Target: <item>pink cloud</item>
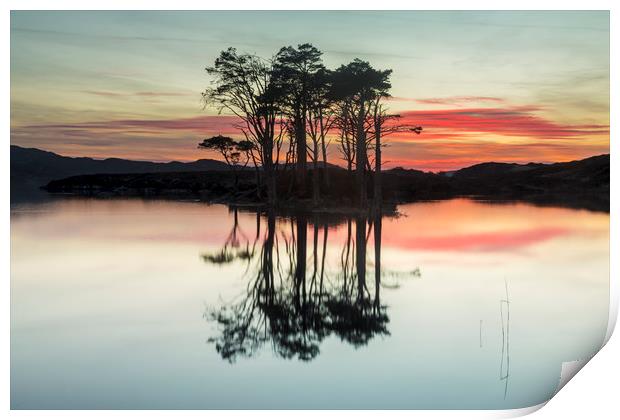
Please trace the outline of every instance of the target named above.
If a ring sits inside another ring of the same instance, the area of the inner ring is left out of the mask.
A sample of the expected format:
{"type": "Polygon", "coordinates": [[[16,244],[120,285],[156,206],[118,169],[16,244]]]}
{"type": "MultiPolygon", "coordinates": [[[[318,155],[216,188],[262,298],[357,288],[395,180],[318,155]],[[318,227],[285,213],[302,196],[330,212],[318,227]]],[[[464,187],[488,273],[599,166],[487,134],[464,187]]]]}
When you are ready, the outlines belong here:
{"type": "Polygon", "coordinates": [[[501,135],[525,137],[544,139],[558,139],[609,134],[609,126],[597,124],[564,124],[553,121],[537,114],[540,108],[529,106],[522,106],[518,107],[492,108],[473,108],[430,110],[414,110],[401,112],[401,124],[422,125],[424,129],[423,135],[427,137],[429,132],[441,136],[445,134],[464,133],[489,133],[501,135]]]}

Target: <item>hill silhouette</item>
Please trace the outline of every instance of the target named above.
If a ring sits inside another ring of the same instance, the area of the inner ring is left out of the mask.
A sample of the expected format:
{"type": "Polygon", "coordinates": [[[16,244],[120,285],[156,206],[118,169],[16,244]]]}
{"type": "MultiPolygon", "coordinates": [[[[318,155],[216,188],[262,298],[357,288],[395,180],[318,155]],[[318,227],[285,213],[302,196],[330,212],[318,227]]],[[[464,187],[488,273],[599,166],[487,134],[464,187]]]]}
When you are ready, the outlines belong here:
{"type": "Polygon", "coordinates": [[[59,155],[55,153],[35,148],[25,148],[11,144],[10,149],[11,181],[11,195],[33,193],[51,181],[77,175],[89,174],[152,173],[208,171],[217,170],[228,170],[226,163],[211,159],[202,159],[191,162],[183,162],[173,161],[164,163],[121,159],[117,158],[95,159],[88,157],[68,157],[59,155]]]}
{"type": "Polygon", "coordinates": [[[451,177],[451,181],[456,188],[465,193],[497,195],[509,195],[513,193],[528,193],[533,194],[551,192],[578,193],[582,191],[590,191],[609,195],[610,165],[610,154],[606,154],[575,161],[549,164],[531,163],[522,165],[511,163],[484,163],[465,168],[454,172],[451,177]]]}

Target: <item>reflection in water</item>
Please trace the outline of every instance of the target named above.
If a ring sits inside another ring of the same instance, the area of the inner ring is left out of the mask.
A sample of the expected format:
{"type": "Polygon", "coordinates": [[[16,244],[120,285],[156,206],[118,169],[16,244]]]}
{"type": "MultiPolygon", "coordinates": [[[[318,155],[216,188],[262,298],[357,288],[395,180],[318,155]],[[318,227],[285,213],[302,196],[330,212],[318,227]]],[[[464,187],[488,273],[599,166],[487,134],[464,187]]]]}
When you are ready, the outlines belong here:
{"type": "Polygon", "coordinates": [[[389,335],[386,308],[380,301],[381,269],[381,215],[377,214],[369,221],[365,215],[355,217],[355,238],[352,231],[353,219],[347,219],[347,236],[341,252],[341,268],[332,279],[325,272],[325,259],[329,231],[327,221],[320,223],[318,215],[313,216],[310,228],[307,215],[300,215],[289,221],[290,231],[276,229],[276,218],[273,212],[267,212],[267,228],[263,235],[259,253],[255,257],[254,250],[260,237],[260,215],[257,214],[256,236],[252,244],[243,233],[239,232],[237,209],[233,209],[233,228],[221,251],[202,256],[206,262],[216,264],[232,261],[236,258],[247,258],[252,267],[246,292],[240,299],[216,309],[207,310],[204,317],[221,325],[221,334],[211,339],[221,357],[233,363],[238,356],[251,357],[265,344],[269,343],[276,354],[284,358],[296,358],[307,361],[315,358],[320,353],[319,344],[327,337],[333,334],[356,347],[362,346],[378,335],[389,335]],[[367,244],[372,231],[374,242],[374,288],[369,288],[367,282],[367,244]],[[310,263],[308,268],[308,229],[312,231],[310,263]],[[238,239],[242,236],[246,239],[245,250],[238,251],[242,246],[238,239]],[[319,237],[322,229],[322,245],[319,249],[319,237]]]}
{"type": "Polygon", "coordinates": [[[293,408],[370,409],[483,409],[524,407],[548,400],[556,390],[563,362],[591,356],[603,343],[608,322],[609,282],[609,214],[510,203],[501,205],[462,200],[407,204],[397,208],[402,217],[383,220],[308,216],[303,218],[231,210],[222,205],[171,201],[74,199],[18,206],[11,210],[11,406],[16,409],[222,409],[293,408]],[[424,281],[416,281],[418,264],[423,267],[424,281]]]}
{"type": "Polygon", "coordinates": [[[256,237],[253,242],[252,248],[250,250],[250,241],[246,235],[241,229],[239,225],[238,210],[234,208],[233,215],[233,226],[221,250],[215,253],[207,253],[202,255],[202,259],[206,262],[218,265],[222,265],[230,263],[237,259],[249,261],[253,258],[260,231],[260,215],[257,213],[256,221],[257,225],[256,232],[256,237]],[[245,243],[245,249],[240,248],[242,239],[245,243]]]}

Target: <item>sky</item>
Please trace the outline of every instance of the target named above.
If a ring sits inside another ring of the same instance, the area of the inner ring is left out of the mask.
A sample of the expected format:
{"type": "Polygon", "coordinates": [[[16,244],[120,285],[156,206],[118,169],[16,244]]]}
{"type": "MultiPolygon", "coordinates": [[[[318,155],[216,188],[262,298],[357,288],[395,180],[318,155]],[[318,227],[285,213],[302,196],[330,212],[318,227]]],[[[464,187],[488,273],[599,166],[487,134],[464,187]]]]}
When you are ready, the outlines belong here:
{"type": "MultiPolygon", "coordinates": [[[[213,63],[219,52],[229,47],[270,58],[283,46],[310,42],[322,51],[325,65],[332,69],[360,57],[378,69],[393,69],[390,111],[400,114],[404,122],[423,126],[422,134],[396,134],[386,138],[385,167],[400,166],[430,171],[452,170],[486,161],[525,163],[567,161],[609,152],[609,13],[605,11],[502,11],[498,12],[384,11],[302,11],[288,12],[266,11],[11,11],[11,144],[48,150],[67,156],[112,157],[159,161],[189,161],[217,156],[196,148],[201,139],[215,134],[239,135],[232,127],[233,118],[201,105],[201,92],[211,84],[205,68],[213,63]]],[[[328,153],[332,163],[343,164],[334,144],[328,153]]]]}

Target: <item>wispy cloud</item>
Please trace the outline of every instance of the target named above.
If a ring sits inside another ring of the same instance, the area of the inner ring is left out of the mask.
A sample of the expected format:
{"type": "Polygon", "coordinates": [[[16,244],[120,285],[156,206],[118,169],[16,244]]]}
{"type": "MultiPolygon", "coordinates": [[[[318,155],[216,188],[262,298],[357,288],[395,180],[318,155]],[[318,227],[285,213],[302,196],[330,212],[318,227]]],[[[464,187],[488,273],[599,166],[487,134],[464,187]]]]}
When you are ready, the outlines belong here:
{"type": "Polygon", "coordinates": [[[411,102],[416,101],[416,99],[407,97],[394,96],[390,96],[386,98],[387,101],[394,102],[411,102]]]}
{"type": "Polygon", "coordinates": [[[484,102],[495,103],[503,103],[504,99],[496,97],[480,96],[450,96],[452,97],[430,98],[418,99],[415,101],[421,104],[440,105],[453,105],[484,102]]]}
{"type": "Polygon", "coordinates": [[[28,33],[37,35],[52,36],[59,36],[71,38],[84,38],[105,39],[121,41],[144,41],[149,42],[156,41],[179,42],[185,43],[189,42],[194,43],[200,43],[212,41],[210,39],[185,38],[175,37],[145,36],[120,35],[116,34],[98,34],[85,32],[81,33],[56,30],[50,30],[14,27],[10,27],[12,32],[17,32],[28,33]]]}
{"type": "Polygon", "coordinates": [[[111,97],[172,97],[191,96],[191,94],[182,92],[155,92],[151,91],[133,92],[128,93],[122,92],[112,91],[90,90],[84,90],[81,92],[96,96],[111,97]]]}
{"type": "Polygon", "coordinates": [[[114,131],[129,132],[149,130],[153,133],[171,131],[189,131],[198,134],[206,134],[212,132],[221,132],[222,134],[239,133],[235,126],[239,121],[237,117],[221,115],[214,116],[202,116],[186,118],[168,119],[131,119],[64,124],[46,124],[32,125],[16,128],[13,131],[33,130],[31,131],[47,130],[65,133],[76,130],[107,131],[114,131]]]}

